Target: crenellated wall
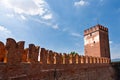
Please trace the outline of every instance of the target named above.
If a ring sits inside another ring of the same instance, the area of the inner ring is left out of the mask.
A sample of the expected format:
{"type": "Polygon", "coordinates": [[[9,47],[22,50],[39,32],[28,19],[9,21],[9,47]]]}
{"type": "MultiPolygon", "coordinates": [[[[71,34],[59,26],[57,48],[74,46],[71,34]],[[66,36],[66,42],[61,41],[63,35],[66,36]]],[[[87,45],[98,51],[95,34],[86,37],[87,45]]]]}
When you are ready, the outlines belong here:
{"type": "Polygon", "coordinates": [[[99,24],[97,25],[92,27],[86,30],[84,30],[84,35],[89,35],[87,34],[93,33],[99,30],[101,30],[107,32],[108,32],[108,28],[105,27],[99,24]]]}
{"type": "Polygon", "coordinates": [[[110,59],[109,58],[99,57],[86,56],[82,56],[77,54],[73,55],[75,54],[69,54],[63,53],[63,54],[55,52],[51,50],[48,50],[44,48],[40,48],[39,46],[35,46],[34,44],[29,44],[29,48],[24,49],[24,46],[25,42],[23,41],[16,42],[14,39],[10,38],[8,38],[5,46],[4,43],[0,42],[0,62],[6,62],[4,63],[14,64],[23,62],[30,63],[39,63],[44,65],[45,64],[86,64],[90,63],[91,64],[95,64],[106,63],[106,64],[110,63],[110,59]],[[38,61],[38,58],[40,58],[40,61],[38,61]],[[40,57],[39,55],[40,52],[40,57]]]}
{"type": "Polygon", "coordinates": [[[83,56],[76,54],[77,55],[62,53],[58,53],[51,50],[48,50],[44,48],[40,48],[39,46],[35,46],[34,44],[29,44],[29,48],[26,48],[25,50],[24,46],[25,42],[23,41],[16,42],[14,39],[10,38],[8,38],[5,45],[3,42],[0,42],[0,80],[40,80],[114,80],[114,71],[109,63],[110,63],[110,59],[108,58],[101,57],[83,56]],[[40,61],[37,60],[40,59],[40,61]]]}

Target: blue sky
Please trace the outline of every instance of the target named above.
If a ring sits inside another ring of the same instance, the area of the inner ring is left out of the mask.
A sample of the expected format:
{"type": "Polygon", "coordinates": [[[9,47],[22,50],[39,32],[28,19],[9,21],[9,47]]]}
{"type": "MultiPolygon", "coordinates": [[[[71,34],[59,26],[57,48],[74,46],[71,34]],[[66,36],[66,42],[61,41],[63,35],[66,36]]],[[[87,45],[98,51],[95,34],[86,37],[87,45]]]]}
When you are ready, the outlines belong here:
{"type": "Polygon", "coordinates": [[[72,51],[75,51],[82,55],[84,54],[84,46],[83,33],[84,29],[86,29],[97,24],[98,23],[109,28],[109,35],[111,51],[111,57],[114,58],[120,58],[120,37],[119,39],[120,29],[120,1],[118,0],[0,0],[0,40],[4,42],[5,43],[6,42],[6,38],[11,37],[18,41],[22,40],[26,41],[26,47],[28,47],[28,44],[33,43],[40,46],[40,47],[44,47],[47,49],[49,49],[54,51],[63,53],[64,52],[68,53],[72,51]]]}

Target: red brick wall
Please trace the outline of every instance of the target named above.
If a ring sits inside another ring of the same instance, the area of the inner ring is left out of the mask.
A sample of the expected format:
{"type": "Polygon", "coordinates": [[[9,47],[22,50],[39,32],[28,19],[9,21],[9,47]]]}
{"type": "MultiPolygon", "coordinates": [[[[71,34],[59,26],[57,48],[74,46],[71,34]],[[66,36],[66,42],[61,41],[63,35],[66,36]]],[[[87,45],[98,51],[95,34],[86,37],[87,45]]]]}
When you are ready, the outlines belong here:
{"type": "Polygon", "coordinates": [[[14,65],[9,65],[1,63],[0,64],[0,80],[115,80],[114,77],[115,76],[114,73],[114,69],[108,64],[69,64],[53,65],[44,65],[36,63],[36,64],[27,63],[23,63],[14,65]]]}
{"type": "Polygon", "coordinates": [[[42,48],[40,50],[40,47],[33,44],[30,44],[29,47],[30,48],[24,49],[24,41],[17,42],[13,39],[12,38],[8,38],[5,46],[4,43],[1,42],[0,49],[0,80],[115,80],[110,76],[114,76],[114,71],[111,67],[109,58],[99,57],[84,56],[78,55],[72,55],[64,53],[65,54],[60,54],[56,52],[42,48]],[[38,61],[38,58],[40,58],[40,61],[38,61]]]}
{"type": "Polygon", "coordinates": [[[100,46],[101,52],[100,50],[101,54],[101,57],[106,57],[110,58],[110,52],[109,43],[108,32],[101,30],[100,31],[100,46]]]}

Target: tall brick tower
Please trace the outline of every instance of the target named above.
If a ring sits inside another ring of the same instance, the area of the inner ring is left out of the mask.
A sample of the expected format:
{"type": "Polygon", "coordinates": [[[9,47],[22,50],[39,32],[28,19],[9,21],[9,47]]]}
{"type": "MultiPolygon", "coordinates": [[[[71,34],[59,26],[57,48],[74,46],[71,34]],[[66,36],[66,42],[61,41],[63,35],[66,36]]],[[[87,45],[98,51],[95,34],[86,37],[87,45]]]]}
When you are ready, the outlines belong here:
{"type": "Polygon", "coordinates": [[[86,30],[84,30],[84,50],[85,48],[84,52],[85,50],[85,55],[88,56],[101,57],[105,57],[110,58],[110,54],[109,41],[108,32],[108,28],[105,27],[99,24],[86,30]]]}

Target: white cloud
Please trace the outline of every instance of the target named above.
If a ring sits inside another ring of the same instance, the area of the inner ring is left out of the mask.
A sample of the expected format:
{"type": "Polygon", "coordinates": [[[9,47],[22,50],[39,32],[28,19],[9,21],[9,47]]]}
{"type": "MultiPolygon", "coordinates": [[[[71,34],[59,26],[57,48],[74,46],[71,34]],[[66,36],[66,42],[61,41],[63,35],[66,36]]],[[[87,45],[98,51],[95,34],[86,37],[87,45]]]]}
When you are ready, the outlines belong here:
{"type": "Polygon", "coordinates": [[[14,17],[14,14],[6,14],[6,16],[11,18],[14,17]]]}
{"type": "Polygon", "coordinates": [[[77,2],[74,2],[74,6],[78,6],[76,7],[81,6],[85,6],[89,4],[89,2],[82,0],[81,0],[77,2]]]}
{"type": "Polygon", "coordinates": [[[26,20],[26,17],[22,15],[20,16],[22,20],[26,20]]]}
{"type": "Polygon", "coordinates": [[[0,37],[3,39],[5,39],[9,37],[13,37],[13,36],[10,30],[9,30],[3,26],[0,26],[0,37]]]}
{"type": "Polygon", "coordinates": [[[44,15],[42,18],[47,20],[52,19],[52,14],[50,13],[51,14],[44,15]]]}
{"type": "Polygon", "coordinates": [[[50,24],[57,24],[52,10],[51,10],[49,5],[48,4],[45,0],[0,0],[0,5],[3,5],[0,7],[6,8],[4,9],[8,10],[7,16],[9,17],[13,17],[15,16],[19,18],[21,18],[21,20],[31,19],[29,18],[32,17],[32,20],[39,19],[39,21],[43,23],[48,26],[52,26],[50,27],[57,29],[55,28],[59,28],[57,26],[53,25],[50,24]],[[49,24],[51,25],[48,25],[49,24]]]}
{"type": "Polygon", "coordinates": [[[82,36],[78,33],[73,33],[75,32],[71,33],[72,36],[76,37],[80,37],[82,36]]]}
{"type": "Polygon", "coordinates": [[[59,29],[59,28],[58,24],[54,25],[53,24],[53,29],[59,29]]]}
{"type": "Polygon", "coordinates": [[[39,19],[32,19],[35,21],[41,23],[39,24],[44,24],[51,27],[52,28],[58,30],[56,29],[60,29],[59,28],[58,24],[55,24],[50,22],[46,22],[39,19]]]}
{"type": "Polygon", "coordinates": [[[14,11],[15,13],[20,14],[24,14],[33,16],[36,15],[40,15],[41,16],[46,14],[46,16],[49,11],[50,13],[49,8],[49,7],[47,3],[43,0],[25,0],[27,1],[23,0],[15,0],[17,1],[13,0],[2,0],[1,3],[1,4],[5,5],[3,6],[14,11]]]}

